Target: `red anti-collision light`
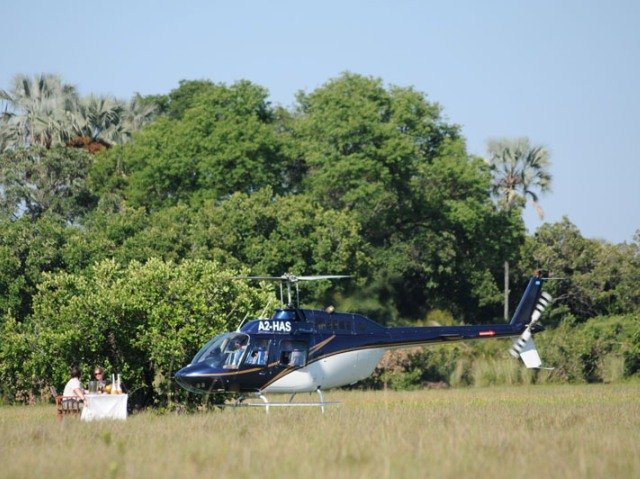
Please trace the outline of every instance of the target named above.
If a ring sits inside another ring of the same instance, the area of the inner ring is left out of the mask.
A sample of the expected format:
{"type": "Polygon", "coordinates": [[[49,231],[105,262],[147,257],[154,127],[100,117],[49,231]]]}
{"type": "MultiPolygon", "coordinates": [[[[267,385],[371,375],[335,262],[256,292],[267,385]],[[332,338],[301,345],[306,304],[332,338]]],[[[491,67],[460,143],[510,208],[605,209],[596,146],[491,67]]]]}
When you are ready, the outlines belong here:
{"type": "Polygon", "coordinates": [[[481,331],[479,332],[479,336],[495,336],[496,334],[496,332],[492,330],[487,330],[489,331],[481,331]]]}

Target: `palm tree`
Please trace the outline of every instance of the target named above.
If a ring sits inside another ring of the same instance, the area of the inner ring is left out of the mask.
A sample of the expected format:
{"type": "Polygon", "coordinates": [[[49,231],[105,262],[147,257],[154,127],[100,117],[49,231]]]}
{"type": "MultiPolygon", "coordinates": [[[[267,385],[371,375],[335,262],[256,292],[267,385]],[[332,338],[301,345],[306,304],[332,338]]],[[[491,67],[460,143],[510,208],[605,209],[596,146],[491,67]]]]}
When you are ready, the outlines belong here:
{"type": "Polygon", "coordinates": [[[507,211],[518,205],[523,206],[528,196],[532,201],[533,205],[540,219],[544,219],[544,213],[539,204],[537,189],[541,194],[550,191],[551,176],[548,170],[550,164],[548,151],[542,146],[531,146],[528,138],[519,138],[515,139],[509,139],[489,140],[488,145],[489,161],[493,174],[493,193],[498,197],[501,204],[507,211]]]}
{"type": "Polygon", "coordinates": [[[79,135],[86,136],[94,140],[100,138],[102,134],[120,123],[124,107],[116,99],[103,96],[97,96],[92,95],[83,98],[79,101],[74,112],[74,132],[79,135]]]}
{"type": "Polygon", "coordinates": [[[124,109],[124,103],[111,97],[91,95],[80,99],[70,113],[72,137],[67,143],[68,146],[83,148],[90,152],[95,152],[113,145],[115,141],[111,141],[112,132],[117,129],[122,121],[124,109]]]}
{"type": "MultiPolygon", "coordinates": [[[[549,171],[549,152],[542,146],[532,146],[528,138],[489,140],[487,148],[489,156],[488,162],[491,166],[493,177],[492,192],[498,199],[500,206],[506,210],[511,210],[515,207],[525,208],[527,199],[530,198],[540,219],[544,219],[544,213],[539,203],[538,194],[550,192],[551,178],[549,171]]],[[[509,261],[504,262],[504,318],[508,321],[509,311],[508,301],[509,297],[509,261]]]]}
{"type": "Polygon", "coordinates": [[[158,111],[158,107],[156,104],[144,103],[139,95],[136,93],[128,103],[122,102],[121,105],[122,111],[120,120],[116,127],[109,132],[109,140],[117,144],[121,144],[125,143],[131,139],[134,132],[139,130],[145,125],[151,122],[156,118],[158,111]]]}
{"type": "Polygon", "coordinates": [[[27,147],[39,145],[47,148],[59,144],[81,147],[90,151],[94,151],[128,141],[134,132],[155,118],[156,106],[140,101],[139,95],[135,95],[129,102],[106,96],[91,95],[80,98],[74,86],[63,83],[59,75],[42,74],[31,77],[20,74],[14,77],[10,90],[0,90],[0,152],[10,148],[27,147]]]}
{"type": "Polygon", "coordinates": [[[110,146],[117,144],[122,144],[131,139],[133,133],[154,119],[157,107],[153,105],[143,105],[135,95],[129,103],[118,99],[105,96],[91,96],[80,99],[74,111],[70,113],[73,120],[72,127],[75,137],[71,142],[74,146],[83,144],[91,150],[91,144],[100,144],[110,146]]]}
{"type": "Polygon", "coordinates": [[[70,119],[67,112],[72,110],[78,98],[75,87],[63,83],[59,75],[47,74],[42,74],[31,77],[19,73],[12,79],[12,87],[8,90],[0,90],[0,100],[4,100],[5,104],[3,115],[3,135],[12,139],[9,143],[12,147],[39,145],[50,147],[54,144],[63,142],[68,139],[70,119]]]}

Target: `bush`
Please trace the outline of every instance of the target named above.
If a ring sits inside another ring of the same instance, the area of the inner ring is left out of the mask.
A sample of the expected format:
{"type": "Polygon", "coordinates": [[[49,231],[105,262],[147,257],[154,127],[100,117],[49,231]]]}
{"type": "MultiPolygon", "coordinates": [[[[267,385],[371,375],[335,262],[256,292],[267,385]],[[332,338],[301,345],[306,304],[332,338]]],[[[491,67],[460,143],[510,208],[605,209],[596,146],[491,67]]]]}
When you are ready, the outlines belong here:
{"type": "Polygon", "coordinates": [[[572,382],[609,382],[636,375],[640,369],[640,318],[636,315],[596,317],[581,325],[564,322],[557,328],[536,337],[541,355],[547,364],[556,366],[556,379],[572,382]]]}

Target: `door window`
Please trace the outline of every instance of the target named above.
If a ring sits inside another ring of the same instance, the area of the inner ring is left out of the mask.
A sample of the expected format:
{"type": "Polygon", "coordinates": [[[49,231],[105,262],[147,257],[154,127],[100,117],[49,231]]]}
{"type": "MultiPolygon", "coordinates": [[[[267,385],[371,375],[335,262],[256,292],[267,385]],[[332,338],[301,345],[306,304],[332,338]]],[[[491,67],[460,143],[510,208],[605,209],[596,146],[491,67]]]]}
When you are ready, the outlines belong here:
{"type": "Polygon", "coordinates": [[[259,339],[257,340],[253,340],[249,347],[248,353],[247,353],[244,364],[252,366],[263,366],[267,365],[270,340],[268,339],[259,339]]]}
{"type": "Polygon", "coordinates": [[[283,340],[280,345],[279,364],[286,367],[303,367],[306,363],[308,348],[307,342],[301,341],[283,340]]]}

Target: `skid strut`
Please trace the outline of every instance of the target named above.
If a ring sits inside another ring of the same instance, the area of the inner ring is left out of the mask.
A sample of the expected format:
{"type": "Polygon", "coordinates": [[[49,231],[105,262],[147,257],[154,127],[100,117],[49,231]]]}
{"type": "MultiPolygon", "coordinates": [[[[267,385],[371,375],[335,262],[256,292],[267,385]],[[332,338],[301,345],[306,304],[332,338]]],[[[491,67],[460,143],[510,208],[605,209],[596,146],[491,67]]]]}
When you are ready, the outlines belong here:
{"type": "Polygon", "coordinates": [[[268,414],[271,407],[319,407],[324,414],[326,406],[337,405],[340,403],[334,402],[326,402],[321,388],[317,388],[316,391],[319,396],[319,402],[307,402],[299,403],[293,401],[297,393],[292,393],[288,401],[289,402],[270,402],[264,393],[256,393],[256,396],[260,398],[262,402],[261,403],[255,402],[243,402],[245,398],[244,396],[240,396],[233,404],[234,407],[263,407],[268,414]]]}

